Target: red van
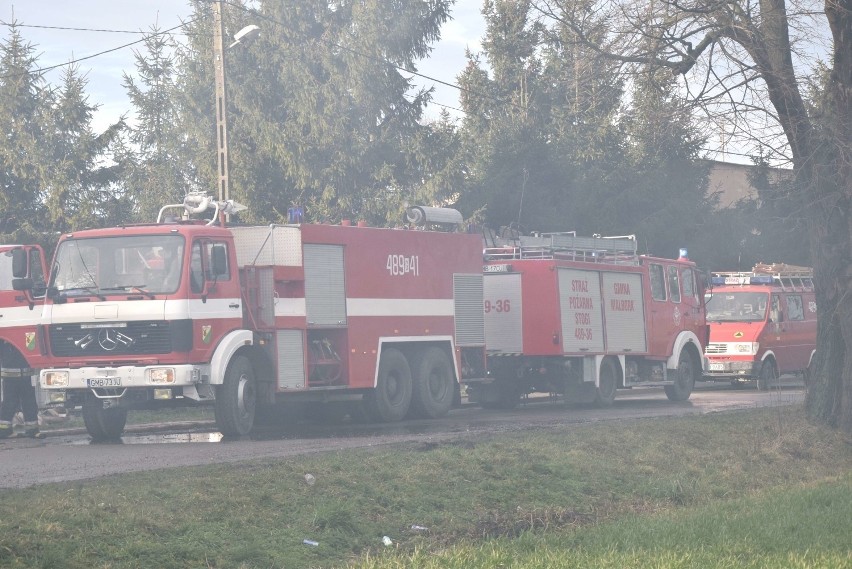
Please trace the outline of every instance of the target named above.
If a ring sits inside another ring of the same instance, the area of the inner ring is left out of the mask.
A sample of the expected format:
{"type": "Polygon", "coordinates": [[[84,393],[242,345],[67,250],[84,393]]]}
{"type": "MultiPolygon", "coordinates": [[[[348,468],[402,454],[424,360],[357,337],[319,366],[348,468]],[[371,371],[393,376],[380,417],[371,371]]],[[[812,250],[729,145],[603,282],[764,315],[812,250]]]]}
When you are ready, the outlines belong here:
{"type": "Polygon", "coordinates": [[[805,379],[815,351],[817,330],[817,316],[812,269],[781,264],[758,264],[749,272],[718,272],[711,275],[709,288],[706,294],[706,317],[709,328],[709,341],[706,351],[708,364],[703,379],[707,381],[729,380],[734,383],[756,379],[758,389],[765,390],[783,375],[795,374],[805,379]]]}

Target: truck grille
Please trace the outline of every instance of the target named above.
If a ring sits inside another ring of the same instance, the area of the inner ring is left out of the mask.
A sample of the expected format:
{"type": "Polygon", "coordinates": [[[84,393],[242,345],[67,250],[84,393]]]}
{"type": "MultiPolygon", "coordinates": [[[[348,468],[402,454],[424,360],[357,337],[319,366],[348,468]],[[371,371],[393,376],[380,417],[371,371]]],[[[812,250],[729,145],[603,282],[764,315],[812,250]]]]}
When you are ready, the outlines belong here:
{"type": "Polygon", "coordinates": [[[727,343],[709,343],[706,347],[705,354],[726,354],[728,350],[727,349],[727,343]]]}
{"type": "Polygon", "coordinates": [[[106,326],[102,323],[94,324],[66,324],[49,326],[49,337],[53,355],[58,356],[75,356],[164,354],[172,351],[172,326],[167,321],[138,321],[106,326]]]}

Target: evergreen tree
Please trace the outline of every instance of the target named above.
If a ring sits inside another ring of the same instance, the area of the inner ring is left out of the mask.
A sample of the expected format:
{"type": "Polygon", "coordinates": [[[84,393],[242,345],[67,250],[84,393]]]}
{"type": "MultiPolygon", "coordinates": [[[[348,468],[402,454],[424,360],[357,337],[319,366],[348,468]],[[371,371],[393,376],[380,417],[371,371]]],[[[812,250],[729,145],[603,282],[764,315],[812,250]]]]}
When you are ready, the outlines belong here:
{"type": "Polygon", "coordinates": [[[172,38],[154,27],[144,40],[145,52],[134,51],[138,80],[125,72],[123,83],[134,110],[135,119],[127,129],[128,144],[121,152],[127,163],[125,186],[129,195],[133,196],[133,218],[139,222],[154,222],[162,205],[180,203],[187,192],[198,187],[191,182],[188,166],[192,156],[186,149],[186,139],[179,126],[175,75],[175,45],[172,38]]]}
{"type": "Polygon", "coordinates": [[[469,55],[469,64],[458,80],[463,88],[462,105],[467,114],[463,127],[463,136],[471,158],[469,183],[465,193],[466,211],[485,206],[487,224],[493,227],[519,225],[524,228],[554,231],[564,230],[599,231],[575,202],[593,194],[612,177],[612,166],[620,162],[622,139],[614,119],[621,91],[618,77],[610,67],[590,54],[582,54],[566,40],[558,26],[547,27],[533,14],[530,2],[491,0],[484,4],[483,13],[487,26],[483,47],[486,61],[469,55]]]}
{"type": "Polygon", "coordinates": [[[92,130],[91,123],[97,106],[89,103],[85,90],[88,81],[80,73],[76,64],[63,68],[61,87],[53,93],[48,125],[45,129],[48,146],[48,159],[42,168],[41,181],[50,229],[55,232],[64,232],[87,228],[111,226],[128,221],[129,210],[124,191],[119,184],[122,171],[121,164],[114,161],[111,149],[124,127],[122,120],[98,134],[92,130]]]}
{"type": "MultiPolygon", "coordinates": [[[[412,80],[394,66],[415,69],[415,61],[429,53],[429,43],[437,39],[441,24],[448,18],[449,0],[391,4],[377,1],[331,3],[313,0],[296,3],[262,2],[256,14],[229,2],[224,15],[228,36],[252,22],[262,27],[261,37],[251,46],[238,45],[226,50],[231,197],[250,207],[239,216],[247,222],[285,221],[287,208],[295,204],[304,205],[309,219],[365,218],[374,223],[392,223],[399,219],[402,204],[422,195],[424,169],[429,169],[422,142],[431,136],[430,126],[420,124],[423,105],[430,99],[429,91],[412,91],[412,80]]],[[[201,180],[215,179],[215,130],[211,8],[208,2],[194,2],[195,18],[189,29],[189,43],[179,56],[182,124],[191,138],[199,142],[194,160],[201,180]]]]}
{"type": "Polygon", "coordinates": [[[13,24],[9,29],[9,36],[0,45],[0,129],[3,139],[0,149],[0,234],[33,235],[44,229],[41,198],[40,174],[44,167],[46,154],[44,128],[51,94],[36,65],[35,47],[23,39],[17,27],[13,24]]]}
{"type": "Polygon", "coordinates": [[[703,263],[710,260],[702,255],[712,252],[712,223],[715,201],[707,196],[708,166],[697,160],[704,140],[697,135],[690,109],[672,95],[675,89],[671,75],[647,70],[635,80],[630,105],[624,111],[620,126],[625,135],[626,149],[624,161],[617,167],[620,179],[616,185],[593,197],[597,204],[588,204],[587,212],[600,214],[599,227],[609,233],[618,233],[627,229],[639,237],[643,251],[662,257],[677,257],[680,247],[687,247],[695,259],[703,263]]]}

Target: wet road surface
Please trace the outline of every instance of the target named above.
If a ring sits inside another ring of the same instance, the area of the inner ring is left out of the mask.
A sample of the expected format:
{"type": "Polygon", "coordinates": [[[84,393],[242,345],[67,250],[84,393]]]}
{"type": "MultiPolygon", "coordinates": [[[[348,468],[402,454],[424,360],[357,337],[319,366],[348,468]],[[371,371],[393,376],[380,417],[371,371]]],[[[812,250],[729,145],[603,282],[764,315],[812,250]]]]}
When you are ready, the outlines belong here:
{"type": "Polygon", "coordinates": [[[130,427],[120,441],[96,444],[81,430],[56,433],[43,440],[16,439],[0,441],[0,488],[17,488],[46,483],[90,479],[127,472],[268,458],[275,458],[405,443],[437,443],[509,432],[595,422],[671,416],[676,417],[773,406],[802,404],[805,394],[801,386],[760,392],[753,388],[732,389],[727,384],[699,384],[687,402],[670,402],[660,389],[640,389],[620,391],[612,408],[602,409],[574,407],[545,397],[528,402],[511,411],[489,411],[474,407],[454,408],[447,417],[437,420],[414,420],[380,425],[345,422],[331,425],[305,422],[277,428],[265,427],[248,437],[225,439],[210,422],[191,422],[161,426],[130,427]]]}

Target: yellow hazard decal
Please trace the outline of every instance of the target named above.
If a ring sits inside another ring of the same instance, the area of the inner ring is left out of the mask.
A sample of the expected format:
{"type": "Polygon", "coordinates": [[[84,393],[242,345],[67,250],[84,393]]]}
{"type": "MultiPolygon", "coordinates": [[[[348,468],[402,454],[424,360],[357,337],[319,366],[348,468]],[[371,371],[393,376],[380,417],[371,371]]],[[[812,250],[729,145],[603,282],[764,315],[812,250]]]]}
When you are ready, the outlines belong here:
{"type": "Polygon", "coordinates": [[[210,344],[212,337],[212,325],[202,325],[202,341],[206,344],[210,344]]]}
{"type": "Polygon", "coordinates": [[[735,338],[739,338],[743,337],[744,334],[742,332],[738,331],[733,334],[733,335],[735,338]]]}
{"type": "Polygon", "coordinates": [[[36,336],[35,332],[25,332],[25,345],[27,350],[32,351],[36,348],[36,336]]]}

